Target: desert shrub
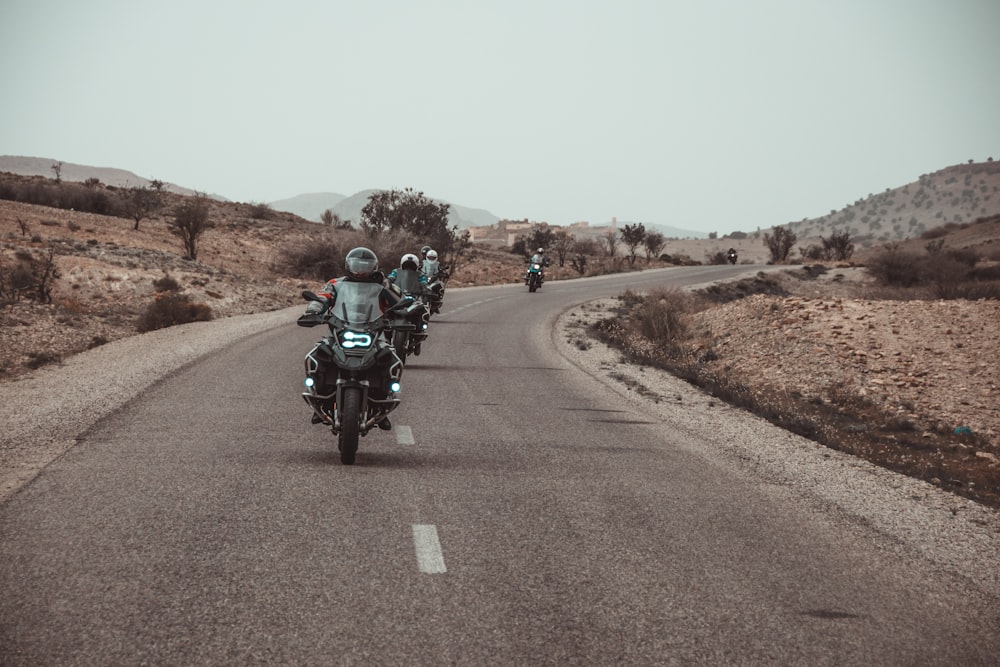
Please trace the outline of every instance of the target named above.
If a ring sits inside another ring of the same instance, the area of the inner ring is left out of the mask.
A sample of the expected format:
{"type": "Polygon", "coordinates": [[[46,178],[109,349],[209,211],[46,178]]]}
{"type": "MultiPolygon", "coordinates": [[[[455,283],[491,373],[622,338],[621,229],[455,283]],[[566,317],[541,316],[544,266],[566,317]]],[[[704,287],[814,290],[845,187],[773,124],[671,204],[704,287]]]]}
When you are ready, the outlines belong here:
{"type": "Polygon", "coordinates": [[[151,303],[140,317],[137,326],[138,331],[142,333],[190,322],[212,320],[212,313],[211,308],[205,304],[192,302],[188,295],[172,292],[164,292],[157,295],[153,303],[151,303]]]}
{"type": "Polygon", "coordinates": [[[180,288],[178,281],[168,274],[164,275],[164,276],[153,281],[154,290],[157,292],[163,292],[178,291],[180,288]]]}
{"type": "Polygon", "coordinates": [[[650,291],[641,302],[633,308],[630,319],[631,324],[639,334],[666,350],[674,350],[685,337],[687,332],[686,315],[691,309],[691,298],[689,294],[679,289],[658,288],[650,291]]]}
{"type": "Polygon", "coordinates": [[[257,220],[268,220],[274,217],[274,212],[271,206],[266,203],[252,203],[249,205],[250,215],[251,218],[257,220]]]}
{"type": "Polygon", "coordinates": [[[969,273],[969,277],[974,280],[986,282],[993,281],[1000,281],[1000,265],[996,264],[976,267],[969,273]]]}
{"type": "Polygon", "coordinates": [[[788,292],[776,278],[765,272],[760,272],[755,276],[732,282],[721,282],[696,291],[698,297],[712,303],[725,303],[748,297],[755,294],[766,294],[780,296],[787,296],[788,292]]]}
{"type": "Polygon", "coordinates": [[[51,303],[56,281],[62,276],[56,264],[54,248],[50,247],[44,255],[37,257],[31,251],[21,250],[15,253],[16,263],[10,266],[0,263],[0,302],[7,304],[19,301],[23,297],[41,303],[51,303]]]}
{"type": "Polygon", "coordinates": [[[713,253],[707,253],[705,263],[711,265],[724,265],[728,263],[728,261],[725,253],[720,250],[718,250],[713,253]]]}
{"type": "Polygon", "coordinates": [[[914,253],[901,250],[898,245],[891,245],[883,251],[873,256],[866,267],[868,272],[880,283],[884,285],[903,287],[908,287],[919,284],[921,280],[920,256],[914,253]]]}
{"type": "Polygon", "coordinates": [[[823,246],[816,244],[811,244],[804,248],[800,248],[800,252],[803,258],[814,261],[827,259],[827,253],[823,246]]]}

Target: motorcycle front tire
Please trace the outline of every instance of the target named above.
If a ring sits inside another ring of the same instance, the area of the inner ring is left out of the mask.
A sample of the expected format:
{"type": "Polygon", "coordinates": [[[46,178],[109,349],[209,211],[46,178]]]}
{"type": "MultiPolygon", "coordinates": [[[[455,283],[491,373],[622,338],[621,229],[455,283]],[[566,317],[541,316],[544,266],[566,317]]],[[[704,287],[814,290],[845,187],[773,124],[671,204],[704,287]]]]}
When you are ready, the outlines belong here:
{"type": "Polygon", "coordinates": [[[348,387],[343,390],[342,406],[340,406],[341,429],[339,437],[340,460],[343,465],[354,465],[358,444],[360,429],[362,391],[360,387],[348,387]]]}

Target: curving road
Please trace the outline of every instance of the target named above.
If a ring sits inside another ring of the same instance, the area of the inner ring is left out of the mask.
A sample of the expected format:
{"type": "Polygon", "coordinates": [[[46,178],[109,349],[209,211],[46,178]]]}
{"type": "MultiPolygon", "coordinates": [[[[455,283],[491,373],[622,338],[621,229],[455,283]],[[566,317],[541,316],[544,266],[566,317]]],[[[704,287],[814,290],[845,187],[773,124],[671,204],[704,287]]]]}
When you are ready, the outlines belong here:
{"type": "Polygon", "coordinates": [[[583,373],[556,352],[551,333],[556,316],[573,303],[656,284],[692,285],[747,271],[740,266],[677,269],[548,284],[536,295],[519,286],[450,290],[421,356],[411,358],[403,375],[404,404],[393,414],[394,430],[364,437],[355,467],[340,466],[331,434],[312,424],[300,393],[302,356],[319,333],[289,324],[252,336],[171,375],[89,430],[78,444],[0,508],[0,664],[435,664],[996,664],[1000,643],[998,601],[967,587],[961,579],[920,560],[904,561],[880,533],[772,490],[745,471],[718,463],[655,417],[583,373]]]}

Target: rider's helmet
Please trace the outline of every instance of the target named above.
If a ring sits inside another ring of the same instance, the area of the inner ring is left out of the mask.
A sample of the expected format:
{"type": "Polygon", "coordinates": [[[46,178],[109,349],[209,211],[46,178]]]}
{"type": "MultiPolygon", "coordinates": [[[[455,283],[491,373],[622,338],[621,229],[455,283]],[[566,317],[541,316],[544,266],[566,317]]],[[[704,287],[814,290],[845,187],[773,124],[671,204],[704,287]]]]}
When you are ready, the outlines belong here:
{"type": "Polygon", "coordinates": [[[345,261],[348,278],[349,277],[356,280],[364,280],[371,277],[378,267],[378,260],[376,254],[371,250],[365,247],[359,247],[351,250],[346,256],[345,261]]]}
{"type": "Polygon", "coordinates": [[[426,254],[426,258],[431,261],[433,261],[437,260],[438,256],[437,252],[433,249],[429,249],[426,254]]]}
{"type": "Polygon", "coordinates": [[[429,251],[431,251],[431,247],[429,245],[425,245],[420,249],[420,253],[422,257],[426,257],[429,251]]]}
{"type": "Polygon", "coordinates": [[[537,253],[540,254],[544,254],[544,249],[541,247],[540,246],[537,250],[537,253]]]}
{"type": "Polygon", "coordinates": [[[419,266],[419,261],[416,255],[409,253],[403,255],[401,259],[400,268],[403,269],[417,270],[419,266]]]}

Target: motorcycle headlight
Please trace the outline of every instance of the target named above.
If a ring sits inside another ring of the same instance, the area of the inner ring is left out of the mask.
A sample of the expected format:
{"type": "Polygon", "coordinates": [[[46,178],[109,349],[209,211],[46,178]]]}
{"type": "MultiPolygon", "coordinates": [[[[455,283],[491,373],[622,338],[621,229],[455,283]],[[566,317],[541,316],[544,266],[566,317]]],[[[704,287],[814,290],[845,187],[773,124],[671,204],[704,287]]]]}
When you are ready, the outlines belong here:
{"type": "Polygon", "coordinates": [[[315,385],[315,381],[313,377],[309,376],[307,377],[306,377],[304,381],[304,385],[309,388],[311,388],[315,385]]]}
{"type": "Polygon", "coordinates": [[[395,393],[399,392],[401,388],[401,384],[398,382],[393,382],[390,386],[390,390],[395,393]]]}
{"type": "Polygon", "coordinates": [[[534,264],[533,263],[532,268],[538,270],[541,268],[539,264],[534,264]]]}
{"type": "Polygon", "coordinates": [[[366,348],[371,346],[374,338],[368,333],[357,332],[348,330],[341,333],[341,344],[345,349],[360,348],[366,348]]]}

